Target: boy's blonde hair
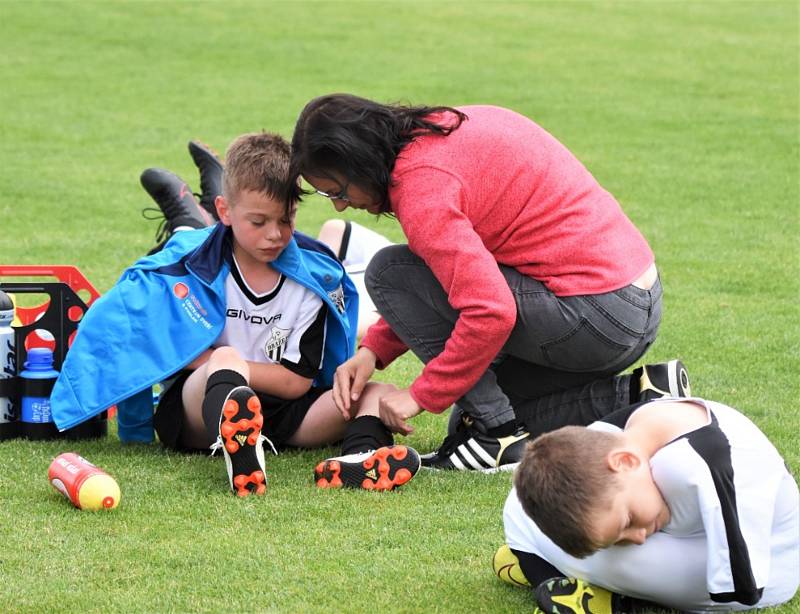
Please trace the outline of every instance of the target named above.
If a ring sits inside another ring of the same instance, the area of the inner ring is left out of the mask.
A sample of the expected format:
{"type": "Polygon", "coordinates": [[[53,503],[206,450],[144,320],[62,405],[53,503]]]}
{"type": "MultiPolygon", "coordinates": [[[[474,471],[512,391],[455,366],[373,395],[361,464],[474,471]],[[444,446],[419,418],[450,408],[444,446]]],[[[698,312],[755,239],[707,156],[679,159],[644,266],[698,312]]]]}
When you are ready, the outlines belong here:
{"type": "Polygon", "coordinates": [[[289,143],[279,135],[265,132],[243,134],[233,141],[226,152],[223,176],[223,193],[228,201],[233,203],[240,192],[246,190],[257,192],[283,202],[287,213],[300,198],[299,184],[291,181],[289,168],[291,155],[289,143]]]}
{"type": "Polygon", "coordinates": [[[567,426],[538,437],[527,445],[523,459],[515,473],[514,484],[523,509],[552,541],[567,553],[578,558],[583,558],[606,546],[595,541],[588,531],[590,521],[597,511],[607,508],[615,492],[617,479],[606,463],[606,457],[620,442],[620,435],[576,426],[567,426]]]}

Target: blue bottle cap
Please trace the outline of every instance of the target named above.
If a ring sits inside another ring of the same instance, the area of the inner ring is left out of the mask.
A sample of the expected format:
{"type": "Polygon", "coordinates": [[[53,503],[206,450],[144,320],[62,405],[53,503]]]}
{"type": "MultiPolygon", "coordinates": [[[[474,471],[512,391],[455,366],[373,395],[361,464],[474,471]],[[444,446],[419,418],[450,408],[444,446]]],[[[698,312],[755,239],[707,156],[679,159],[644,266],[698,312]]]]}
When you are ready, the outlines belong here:
{"type": "Polygon", "coordinates": [[[43,370],[50,369],[53,364],[53,351],[47,348],[31,348],[27,354],[27,359],[24,364],[24,369],[43,370]]]}

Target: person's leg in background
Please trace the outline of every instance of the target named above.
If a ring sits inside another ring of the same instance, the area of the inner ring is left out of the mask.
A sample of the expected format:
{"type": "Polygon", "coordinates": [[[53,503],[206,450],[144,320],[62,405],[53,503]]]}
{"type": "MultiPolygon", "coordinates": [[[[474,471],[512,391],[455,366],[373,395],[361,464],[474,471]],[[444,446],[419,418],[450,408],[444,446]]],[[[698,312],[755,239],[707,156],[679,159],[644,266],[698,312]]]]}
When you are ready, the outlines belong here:
{"type": "Polygon", "coordinates": [[[141,184],[160,209],[145,208],[141,214],[147,219],[158,219],[162,221],[156,234],[156,246],[149,250],[148,255],[158,252],[175,232],[206,227],[218,222],[215,202],[216,196],[222,193],[222,179],[223,165],[217,155],[207,146],[197,141],[190,141],[188,145],[189,152],[199,171],[201,194],[194,193],[188,184],[176,174],[162,168],[147,168],[140,176],[141,184]]]}
{"type": "Polygon", "coordinates": [[[218,221],[219,219],[216,209],[215,201],[217,196],[222,194],[223,163],[217,154],[207,145],[197,140],[189,141],[188,147],[189,153],[198,169],[200,181],[201,193],[195,195],[199,200],[200,206],[211,215],[214,221],[218,221]]]}
{"type": "Polygon", "coordinates": [[[381,249],[393,244],[386,237],[354,222],[337,218],[324,221],[317,238],[330,247],[344,266],[358,292],[359,302],[357,337],[362,338],[370,326],[376,322],[380,317],[366,289],[364,278],[366,269],[373,256],[381,249]]]}

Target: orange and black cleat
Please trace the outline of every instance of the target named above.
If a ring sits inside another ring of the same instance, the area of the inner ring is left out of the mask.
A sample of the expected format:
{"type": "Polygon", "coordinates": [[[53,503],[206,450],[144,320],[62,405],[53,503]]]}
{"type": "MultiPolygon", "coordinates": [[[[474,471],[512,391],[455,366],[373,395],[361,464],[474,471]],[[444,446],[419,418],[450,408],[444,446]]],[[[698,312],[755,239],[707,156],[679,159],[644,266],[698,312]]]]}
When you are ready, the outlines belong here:
{"type": "Polygon", "coordinates": [[[263,422],[260,401],[251,388],[244,386],[240,386],[233,389],[226,398],[220,419],[218,441],[211,449],[222,448],[225,458],[229,481],[232,490],[237,496],[244,497],[250,494],[263,495],[266,491],[266,481],[263,443],[266,439],[261,433],[263,422]]]}
{"type": "Polygon", "coordinates": [[[321,488],[331,488],[348,487],[382,491],[391,490],[410,481],[419,470],[421,463],[419,455],[413,448],[401,445],[395,445],[380,448],[376,450],[327,459],[316,466],[314,476],[316,485],[321,488]]]}

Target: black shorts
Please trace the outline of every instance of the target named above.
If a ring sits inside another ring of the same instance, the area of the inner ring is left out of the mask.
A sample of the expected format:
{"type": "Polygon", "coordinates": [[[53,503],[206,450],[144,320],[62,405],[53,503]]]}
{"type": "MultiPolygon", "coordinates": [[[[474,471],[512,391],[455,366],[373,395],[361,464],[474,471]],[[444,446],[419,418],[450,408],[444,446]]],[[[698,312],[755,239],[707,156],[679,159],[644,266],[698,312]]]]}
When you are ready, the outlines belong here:
{"type": "MultiPolygon", "coordinates": [[[[312,404],[330,388],[311,387],[302,397],[290,400],[283,399],[261,392],[255,392],[261,403],[264,422],[262,433],[279,449],[289,447],[287,442],[298,429],[312,404]]],[[[181,371],[173,380],[168,383],[159,401],[154,418],[154,427],[162,444],[172,449],[188,452],[208,452],[208,449],[199,450],[183,444],[181,434],[183,430],[185,415],[182,399],[182,389],[192,371],[181,371]]]]}

